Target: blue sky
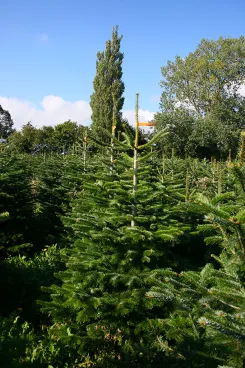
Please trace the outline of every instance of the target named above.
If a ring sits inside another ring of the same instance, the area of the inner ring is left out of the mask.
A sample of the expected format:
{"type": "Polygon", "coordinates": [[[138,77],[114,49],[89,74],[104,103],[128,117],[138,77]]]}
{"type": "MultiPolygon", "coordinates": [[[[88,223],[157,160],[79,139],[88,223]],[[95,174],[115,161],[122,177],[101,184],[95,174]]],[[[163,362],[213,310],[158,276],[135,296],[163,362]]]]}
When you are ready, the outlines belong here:
{"type": "Polygon", "coordinates": [[[121,48],[125,55],[123,67],[124,72],[123,79],[125,83],[125,109],[130,117],[135,105],[135,92],[140,92],[140,105],[142,118],[148,119],[150,113],[158,110],[158,97],[161,92],[159,85],[161,77],[161,67],[169,60],[173,60],[176,55],[184,56],[194,50],[202,38],[216,39],[220,36],[237,37],[245,34],[245,1],[210,0],[202,1],[188,0],[184,1],[144,0],[113,0],[73,0],[67,1],[59,0],[1,0],[0,42],[1,48],[0,69],[1,73],[0,86],[0,103],[4,108],[8,108],[18,126],[30,120],[37,125],[48,123],[54,124],[69,115],[69,109],[72,118],[84,114],[80,122],[89,122],[88,104],[93,88],[93,80],[95,73],[96,53],[103,50],[106,42],[111,36],[111,30],[114,25],[119,25],[119,33],[123,35],[121,48]]]}

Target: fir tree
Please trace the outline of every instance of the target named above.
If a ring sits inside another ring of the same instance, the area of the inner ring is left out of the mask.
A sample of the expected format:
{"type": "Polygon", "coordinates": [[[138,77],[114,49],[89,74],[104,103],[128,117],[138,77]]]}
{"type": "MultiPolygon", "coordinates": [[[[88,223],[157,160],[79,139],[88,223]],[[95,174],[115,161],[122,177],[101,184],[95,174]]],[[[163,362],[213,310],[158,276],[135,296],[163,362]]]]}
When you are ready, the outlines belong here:
{"type": "MultiPolygon", "coordinates": [[[[151,270],[172,265],[174,261],[171,249],[175,241],[186,228],[184,224],[180,223],[174,214],[174,207],[184,196],[176,185],[166,182],[159,183],[150,164],[146,164],[150,156],[147,152],[138,156],[137,175],[138,182],[136,191],[133,190],[133,159],[130,154],[123,152],[117,156],[113,170],[105,172],[99,172],[89,180],[85,179],[80,196],[74,201],[72,213],[66,220],[66,225],[73,229],[75,241],[67,263],[67,270],[58,274],[57,277],[62,280],[62,287],[54,286],[47,290],[52,298],[51,302],[44,303],[42,309],[52,315],[55,324],[54,333],[63,343],[72,349],[81,363],[87,360],[97,366],[138,366],[151,367],[162,362],[165,355],[157,353],[152,336],[147,333],[149,326],[154,325],[156,332],[159,328],[159,322],[154,319],[156,304],[145,297],[147,286],[147,279],[151,270]],[[131,211],[136,199],[137,211],[131,211]]],[[[134,143],[124,134],[125,142],[117,142],[116,151],[134,151],[134,143]]],[[[150,147],[153,142],[149,142],[145,147],[150,147]]]]}
{"type": "Polygon", "coordinates": [[[26,251],[33,246],[28,240],[29,225],[30,225],[29,221],[33,215],[33,198],[31,194],[30,176],[30,171],[27,163],[19,157],[13,156],[9,157],[8,153],[1,153],[0,160],[0,192],[1,212],[8,214],[2,218],[0,223],[1,235],[0,258],[5,257],[9,252],[13,253],[26,251]]]}
{"type": "Polygon", "coordinates": [[[245,177],[243,171],[238,166],[234,165],[232,171],[236,178],[237,187],[235,192],[220,194],[210,200],[202,195],[197,196],[193,204],[188,204],[196,211],[205,214],[206,224],[198,225],[198,231],[205,232],[207,245],[218,245],[221,250],[220,254],[212,256],[215,262],[207,264],[200,272],[184,272],[178,273],[164,269],[156,271],[152,276],[152,280],[159,280],[146,295],[150,298],[155,298],[164,304],[170,301],[174,304],[174,311],[164,322],[164,332],[157,342],[160,351],[164,348],[168,350],[174,358],[180,360],[180,366],[187,367],[206,367],[207,363],[211,367],[243,367],[245,359],[244,349],[245,333],[244,323],[245,313],[245,290],[244,286],[245,274],[245,224],[243,183],[245,177]]]}

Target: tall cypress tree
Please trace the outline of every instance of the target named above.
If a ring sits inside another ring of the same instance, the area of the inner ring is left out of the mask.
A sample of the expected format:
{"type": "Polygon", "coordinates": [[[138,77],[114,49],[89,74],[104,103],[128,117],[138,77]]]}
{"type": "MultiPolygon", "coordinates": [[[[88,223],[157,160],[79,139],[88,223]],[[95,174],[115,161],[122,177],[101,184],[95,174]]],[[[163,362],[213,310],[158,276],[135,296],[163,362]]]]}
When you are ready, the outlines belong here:
{"type": "Polygon", "coordinates": [[[122,80],[122,64],[124,56],[120,51],[120,48],[122,37],[118,35],[118,26],[112,28],[112,39],[107,41],[105,51],[97,53],[96,70],[96,75],[93,82],[94,92],[91,96],[90,104],[92,111],[92,130],[97,140],[106,143],[110,142],[109,136],[112,132],[113,110],[114,108],[115,119],[118,129],[122,122],[122,113],[121,111],[124,103],[124,99],[123,95],[124,91],[124,84],[122,80]]]}

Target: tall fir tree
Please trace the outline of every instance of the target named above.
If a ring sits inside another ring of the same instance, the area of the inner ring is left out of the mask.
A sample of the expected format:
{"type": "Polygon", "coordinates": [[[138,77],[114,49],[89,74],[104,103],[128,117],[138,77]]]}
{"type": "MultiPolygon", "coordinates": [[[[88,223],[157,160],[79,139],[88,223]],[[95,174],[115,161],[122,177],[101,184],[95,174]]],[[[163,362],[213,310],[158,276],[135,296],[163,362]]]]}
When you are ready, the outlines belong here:
{"type": "Polygon", "coordinates": [[[118,25],[112,29],[112,39],[107,41],[105,51],[97,53],[96,70],[96,75],[93,82],[94,92],[91,96],[90,104],[92,111],[92,131],[96,139],[104,143],[110,143],[110,136],[112,132],[113,116],[113,110],[115,114],[114,119],[116,122],[117,128],[120,130],[123,121],[122,116],[122,108],[124,103],[124,99],[123,95],[124,91],[124,84],[122,80],[122,64],[124,56],[120,49],[122,37],[118,35],[118,25]]]}
{"type": "Polygon", "coordinates": [[[178,213],[175,209],[179,200],[185,201],[183,192],[170,177],[159,183],[151,158],[151,153],[147,152],[154,141],[149,142],[144,146],[137,146],[140,152],[145,147],[146,152],[137,153],[137,189],[133,183],[134,170],[132,152],[135,148],[134,142],[124,134],[125,141],[116,143],[115,151],[125,151],[115,157],[114,168],[108,171],[109,162],[105,173],[101,170],[84,181],[80,195],[74,200],[72,212],[65,220],[66,225],[74,231],[74,241],[67,264],[67,270],[58,274],[57,277],[62,280],[62,286],[53,286],[47,290],[51,295],[51,302],[43,303],[43,310],[52,316],[54,322],[53,335],[75,354],[77,363],[94,366],[113,367],[119,366],[146,367],[158,366],[165,358],[165,353],[161,354],[155,351],[153,334],[148,335],[149,326],[154,326],[155,331],[159,331],[159,322],[154,318],[158,304],[144,297],[147,290],[147,280],[151,270],[172,265],[175,261],[172,250],[176,241],[187,227],[178,220],[178,213]]]}

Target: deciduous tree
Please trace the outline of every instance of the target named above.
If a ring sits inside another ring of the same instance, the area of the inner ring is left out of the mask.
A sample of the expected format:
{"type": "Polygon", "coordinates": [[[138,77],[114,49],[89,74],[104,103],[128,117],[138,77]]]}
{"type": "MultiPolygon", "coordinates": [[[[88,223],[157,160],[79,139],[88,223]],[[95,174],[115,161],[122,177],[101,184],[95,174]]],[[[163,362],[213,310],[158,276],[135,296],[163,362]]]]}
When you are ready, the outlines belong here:
{"type": "Polygon", "coordinates": [[[245,39],[242,35],[240,38],[226,38],[220,37],[217,41],[213,40],[202,39],[196,50],[184,58],[177,55],[174,62],[168,61],[167,66],[162,67],[161,71],[164,78],[159,84],[163,87],[162,102],[162,108],[166,107],[166,103],[172,100],[172,102],[180,102],[191,106],[195,109],[196,113],[202,116],[212,111],[213,107],[225,100],[233,100],[233,107],[236,107],[236,99],[239,94],[239,89],[244,82],[245,78],[245,39]]]}

